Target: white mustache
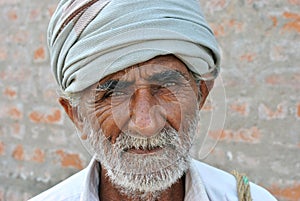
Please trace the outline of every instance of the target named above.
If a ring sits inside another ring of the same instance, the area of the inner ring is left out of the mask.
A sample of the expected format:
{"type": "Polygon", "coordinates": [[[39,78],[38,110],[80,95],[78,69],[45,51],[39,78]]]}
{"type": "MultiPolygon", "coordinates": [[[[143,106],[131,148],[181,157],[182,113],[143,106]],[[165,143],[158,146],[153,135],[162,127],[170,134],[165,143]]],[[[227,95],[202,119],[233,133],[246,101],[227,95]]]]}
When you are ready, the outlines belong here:
{"type": "Polygon", "coordinates": [[[165,148],[166,146],[173,147],[174,147],[174,142],[178,142],[179,138],[176,131],[175,133],[173,128],[164,128],[158,135],[148,138],[144,138],[134,137],[134,136],[127,133],[121,133],[119,137],[117,138],[115,143],[113,146],[114,148],[126,151],[130,149],[131,149],[152,150],[158,148],[165,148]]]}

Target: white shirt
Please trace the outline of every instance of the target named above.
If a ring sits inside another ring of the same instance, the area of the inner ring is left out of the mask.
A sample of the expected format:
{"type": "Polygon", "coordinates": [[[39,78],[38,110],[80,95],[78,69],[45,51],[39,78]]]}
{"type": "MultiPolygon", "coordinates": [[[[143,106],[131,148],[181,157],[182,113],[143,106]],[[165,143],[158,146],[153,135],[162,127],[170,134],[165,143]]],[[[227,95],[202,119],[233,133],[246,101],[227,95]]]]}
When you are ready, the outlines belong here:
{"type": "MultiPolygon", "coordinates": [[[[185,181],[185,196],[184,201],[238,201],[237,193],[236,180],[234,176],[228,173],[193,159],[189,169],[186,174],[185,181]]],[[[44,192],[29,200],[30,201],[100,201],[98,195],[100,164],[93,158],[88,166],[83,170],[75,174],[67,179],[44,192]]],[[[276,201],[276,199],[266,190],[256,184],[250,183],[251,193],[253,201],[276,201]]]]}

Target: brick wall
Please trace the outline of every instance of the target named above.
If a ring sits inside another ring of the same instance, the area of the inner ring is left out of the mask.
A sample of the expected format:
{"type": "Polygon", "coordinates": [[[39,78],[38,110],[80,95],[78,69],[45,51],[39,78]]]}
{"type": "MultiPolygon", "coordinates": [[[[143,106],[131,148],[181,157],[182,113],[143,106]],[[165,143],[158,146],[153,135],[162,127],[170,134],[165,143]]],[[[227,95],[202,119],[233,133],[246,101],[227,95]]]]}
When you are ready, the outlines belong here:
{"type": "MultiPolygon", "coordinates": [[[[221,128],[208,130],[208,138],[205,145],[200,145],[203,139],[198,136],[193,152],[194,156],[222,169],[229,171],[236,169],[247,174],[251,180],[269,189],[281,201],[300,201],[300,195],[300,49],[300,0],[211,0],[201,2],[206,16],[217,37],[222,50],[222,83],[215,86],[224,86],[226,93],[224,100],[227,107],[225,125],[221,128]],[[213,145],[218,139],[218,145],[213,145]]],[[[55,8],[57,1],[51,0],[0,0],[1,21],[0,26],[0,166],[0,201],[24,200],[46,189],[86,166],[90,158],[80,142],[72,125],[57,102],[56,85],[50,72],[45,33],[49,19],[55,8]]],[[[209,101],[202,112],[204,125],[217,106],[213,101],[209,101]]]]}

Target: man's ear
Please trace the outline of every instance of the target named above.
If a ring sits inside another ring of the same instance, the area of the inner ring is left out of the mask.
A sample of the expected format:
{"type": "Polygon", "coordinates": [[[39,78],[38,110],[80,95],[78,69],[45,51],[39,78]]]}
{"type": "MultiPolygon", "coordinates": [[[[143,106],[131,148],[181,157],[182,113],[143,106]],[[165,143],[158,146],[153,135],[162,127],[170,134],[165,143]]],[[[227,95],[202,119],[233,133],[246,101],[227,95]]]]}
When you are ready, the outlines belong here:
{"type": "Polygon", "coordinates": [[[78,111],[78,108],[71,105],[70,101],[65,98],[61,97],[60,97],[58,101],[64,109],[66,113],[74,124],[75,124],[78,129],[82,132],[83,128],[83,119],[79,117],[81,116],[78,111]]]}
{"type": "Polygon", "coordinates": [[[199,108],[200,111],[203,106],[205,102],[207,97],[208,97],[210,91],[213,87],[214,83],[214,80],[205,81],[201,80],[199,84],[199,91],[201,94],[199,108]]]}

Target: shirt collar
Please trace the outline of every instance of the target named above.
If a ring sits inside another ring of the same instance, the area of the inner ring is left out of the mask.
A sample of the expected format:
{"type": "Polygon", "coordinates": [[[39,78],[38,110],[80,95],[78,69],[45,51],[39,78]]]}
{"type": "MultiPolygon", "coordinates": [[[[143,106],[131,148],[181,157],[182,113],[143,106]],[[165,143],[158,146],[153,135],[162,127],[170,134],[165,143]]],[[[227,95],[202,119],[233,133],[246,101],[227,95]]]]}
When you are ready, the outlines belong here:
{"type": "Polygon", "coordinates": [[[86,168],[86,175],[83,183],[81,196],[80,197],[80,201],[87,201],[85,200],[94,201],[99,201],[98,189],[99,185],[99,180],[100,176],[99,175],[100,169],[100,165],[98,161],[93,157],[90,162],[89,164],[86,168]]]}
{"type": "Polygon", "coordinates": [[[193,159],[192,158],[189,169],[186,174],[185,181],[185,196],[184,201],[191,201],[198,200],[205,201],[209,201],[209,199],[203,183],[201,177],[199,170],[197,168],[196,161],[193,159]]]}

